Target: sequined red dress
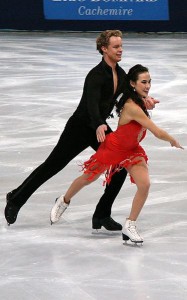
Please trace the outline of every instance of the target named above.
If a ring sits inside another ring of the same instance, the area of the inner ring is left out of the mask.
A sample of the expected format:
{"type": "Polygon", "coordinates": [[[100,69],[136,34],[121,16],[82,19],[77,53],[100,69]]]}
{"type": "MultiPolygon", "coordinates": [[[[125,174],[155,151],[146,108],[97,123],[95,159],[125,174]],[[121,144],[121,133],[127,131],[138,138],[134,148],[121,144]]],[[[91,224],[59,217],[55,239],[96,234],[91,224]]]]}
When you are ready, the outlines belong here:
{"type": "MultiPolygon", "coordinates": [[[[136,164],[140,161],[139,158],[143,156],[147,163],[148,158],[144,150],[139,143],[142,141],[146,134],[146,130],[138,123],[136,121],[132,121],[127,124],[122,125],[117,128],[117,130],[107,135],[105,140],[100,146],[95,154],[91,156],[88,161],[84,162],[83,167],[84,173],[90,174],[88,180],[91,180],[96,174],[100,173],[104,173],[106,179],[103,184],[110,183],[111,178],[114,173],[120,171],[121,168],[136,164]]],[[[131,178],[131,182],[135,183],[134,182],[133,178],[131,178]]]]}

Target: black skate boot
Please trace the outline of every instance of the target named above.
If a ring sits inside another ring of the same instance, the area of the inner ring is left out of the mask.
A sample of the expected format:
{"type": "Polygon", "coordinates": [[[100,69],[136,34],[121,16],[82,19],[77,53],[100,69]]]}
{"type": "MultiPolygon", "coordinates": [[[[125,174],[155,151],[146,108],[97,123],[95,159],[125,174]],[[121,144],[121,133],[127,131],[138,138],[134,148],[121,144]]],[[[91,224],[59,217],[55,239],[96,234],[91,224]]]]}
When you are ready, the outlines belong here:
{"type": "Polygon", "coordinates": [[[6,202],[7,202],[4,213],[6,221],[7,221],[8,225],[15,223],[15,222],[17,218],[18,213],[21,207],[19,205],[19,207],[15,205],[11,199],[13,195],[13,191],[11,192],[9,192],[6,196],[6,202]]]}
{"type": "Polygon", "coordinates": [[[122,229],[122,225],[113,220],[111,217],[102,218],[98,218],[94,217],[92,219],[92,228],[97,230],[100,229],[101,229],[102,225],[106,230],[111,231],[121,231],[122,229]]]}

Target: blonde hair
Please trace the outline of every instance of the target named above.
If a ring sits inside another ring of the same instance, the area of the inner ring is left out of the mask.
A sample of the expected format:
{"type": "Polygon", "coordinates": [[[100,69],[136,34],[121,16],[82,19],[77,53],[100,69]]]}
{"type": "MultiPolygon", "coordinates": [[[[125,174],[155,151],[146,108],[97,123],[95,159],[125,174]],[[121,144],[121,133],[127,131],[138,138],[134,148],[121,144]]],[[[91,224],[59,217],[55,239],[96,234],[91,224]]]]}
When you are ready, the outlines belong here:
{"type": "Polygon", "coordinates": [[[101,48],[104,46],[105,47],[107,47],[109,45],[109,41],[112,36],[118,37],[122,38],[122,32],[119,30],[107,30],[105,31],[104,31],[100,34],[96,40],[96,43],[97,49],[99,52],[99,53],[103,55],[103,52],[101,48]]]}

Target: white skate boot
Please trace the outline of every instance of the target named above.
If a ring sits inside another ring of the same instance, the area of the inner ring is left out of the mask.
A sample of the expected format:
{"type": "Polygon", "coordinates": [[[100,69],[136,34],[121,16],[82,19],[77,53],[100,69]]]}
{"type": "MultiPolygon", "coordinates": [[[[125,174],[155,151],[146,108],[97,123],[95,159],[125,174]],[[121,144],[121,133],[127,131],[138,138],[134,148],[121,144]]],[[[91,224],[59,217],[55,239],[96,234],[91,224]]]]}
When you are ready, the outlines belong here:
{"type": "Polygon", "coordinates": [[[132,241],[130,242],[139,243],[143,243],[143,239],[140,236],[138,232],[136,226],[136,222],[134,221],[130,221],[132,220],[127,219],[124,226],[122,230],[122,237],[124,241],[126,241],[130,239],[132,241]]]}
{"type": "Polygon", "coordinates": [[[62,215],[69,205],[69,203],[65,203],[64,200],[64,196],[60,196],[60,197],[56,199],[55,204],[52,209],[51,212],[50,216],[51,226],[54,223],[58,222],[60,219],[62,215]]]}

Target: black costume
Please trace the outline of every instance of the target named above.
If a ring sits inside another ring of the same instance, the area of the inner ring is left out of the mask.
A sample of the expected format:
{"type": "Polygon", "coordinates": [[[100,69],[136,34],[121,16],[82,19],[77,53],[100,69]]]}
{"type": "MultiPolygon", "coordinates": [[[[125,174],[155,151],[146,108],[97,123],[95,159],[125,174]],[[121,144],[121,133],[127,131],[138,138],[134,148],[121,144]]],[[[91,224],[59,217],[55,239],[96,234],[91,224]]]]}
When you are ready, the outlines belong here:
{"type": "MultiPolygon", "coordinates": [[[[96,151],[99,145],[96,136],[96,129],[103,124],[107,124],[106,120],[109,116],[114,106],[117,97],[124,91],[126,80],[126,72],[117,64],[116,68],[118,79],[117,91],[114,93],[113,73],[111,67],[107,65],[103,58],[103,60],[91,70],[86,77],[81,100],[77,108],[68,121],[63,131],[57,144],[48,157],[42,164],[35,169],[19,187],[11,192],[7,196],[7,206],[5,209],[5,216],[9,224],[16,222],[8,219],[8,210],[11,203],[18,210],[24,205],[28,198],[45,182],[61,170],[75,157],[90,145],[96,151]]],[[[111,212],[111,208],[114,201],[122,186],[127,174],[126,170],[124,168],[122,171],[114,175],[110,184],[111,185],[106,186],[105,191],[98,204],[97,205],[93,218],[105,218],[110,216],[111,212]]],[[[106,134],[111,132],[109,125],[106,134]]]]}

